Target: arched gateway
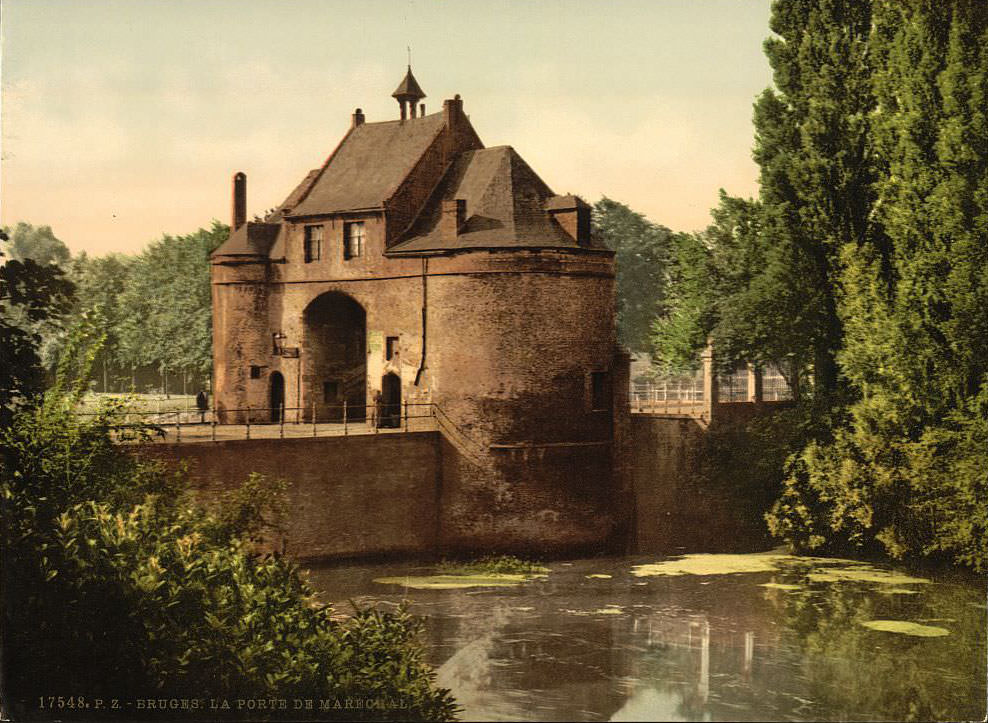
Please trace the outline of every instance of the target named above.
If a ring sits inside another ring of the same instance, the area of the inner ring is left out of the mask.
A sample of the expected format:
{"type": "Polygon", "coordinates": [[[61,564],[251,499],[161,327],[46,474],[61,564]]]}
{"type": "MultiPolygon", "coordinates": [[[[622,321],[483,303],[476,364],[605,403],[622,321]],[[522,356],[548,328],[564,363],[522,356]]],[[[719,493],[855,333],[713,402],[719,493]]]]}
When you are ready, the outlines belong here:
{"type": "Polygon", "coordinates": [[[364,420],[366,416],[366,313],[362,306],[349,296],[338,292],[328,292],[317,297],[303,311],[302,380],[304,416],[308,419],[314,411],[317,421],[343,421],[345,412],[348,420],[364,420]]]}

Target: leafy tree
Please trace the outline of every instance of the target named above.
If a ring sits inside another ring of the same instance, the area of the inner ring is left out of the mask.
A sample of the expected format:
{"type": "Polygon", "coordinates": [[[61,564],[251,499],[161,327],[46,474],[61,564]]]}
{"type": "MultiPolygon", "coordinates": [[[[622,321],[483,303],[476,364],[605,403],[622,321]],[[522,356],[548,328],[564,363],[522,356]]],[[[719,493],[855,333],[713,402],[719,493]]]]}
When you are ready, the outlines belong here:
{"type": "Polygon", "coordinates": [[[124,363],[133,366],[156,366],[165,374],[170,370],[194,371],[200,374],[208,374],[211,368],[212,354],[211,300],[209,254],[228,236],[229,228],[215,221],[210,229],[201,229],[192,234],[176,237],[167,236],[152,244],[129,265],[125,283],[118,298],[119,310],[117,333],[119,359],[124,363]]]}
{"type": "Polygon", "coordinates": [[[57,265],[42,266],[30,258],[24,260],[6,259],[0,269],[0,428],[9,424],[11,411],[39,395],[44,388],[44,372],[38,350],[41,341],[40,328],[42,324],[55,322],[67,309],[74,288],[57,265]]]}
{"type": "Polygon", "coordinates": [[[126,367],[124,354],[121,345],[121,331],[126,322],[126,311],[121,302],[121,298],[129,273],[133,258],[120,254],[111,254],[106,256],[91,258],[82,254],[71,263],[70,275],[77,287],[76,303],[73,308],[70,322],[76,323],[83,318],[91,319],[106,336],[96,363],[102,379],[101,389],[109,391],[111,377],[121,373],[126,367]]]}
{"type": "Polygon", "coordinates": [[[637,352],[651,352],[650,328],[655,319],[663,312],[667,282],[667,265],[673,234],[669,229],[655,224],[623,204],[605,197],[595,204],[593,212],[595,225],[605,244],[616,252],[617,278],[617,323],[619,340],[631,350],[637,352]]]}
{"type": "Polygon", "coordinates": [[[13,229],[6,227],[2,229],[6,246],[6,252],[12,260],[23,261],[31,259],[41,266],[52,264],[64,267],[69,261],[70,252],[63,242],[56,238],[50,226],[35,226],[21,221],[13,229]]]}
{"type": "Polygon", "coordinates": [[[755,159],[760,167],[760,193],[757,201],[734,198],[722,192],[712,226],[698,238],[709,253],[699,272],[688,269],[703,257],[696,241],[679,245],[682,258],[675,261],[682,284],[653,330],[659,358],[676,367],[696,355],[710,334],[720,359],[727,368],[738,362],[785,362],[783,372],[811,373],[821,396],[831,395],[838,387],[836,356],[843,334],[837,308],[840,250],[845,244],[861,245],[871,237],[870,216],[874,170],[870,157],[867,120],[874,105],[867,41],[871,27],[870,3],[857,0],[800,0],[774,3],[771,24],[774,35],[764,46],[774,72],[775,88],[764,91],[755,104],[755,159]]]}

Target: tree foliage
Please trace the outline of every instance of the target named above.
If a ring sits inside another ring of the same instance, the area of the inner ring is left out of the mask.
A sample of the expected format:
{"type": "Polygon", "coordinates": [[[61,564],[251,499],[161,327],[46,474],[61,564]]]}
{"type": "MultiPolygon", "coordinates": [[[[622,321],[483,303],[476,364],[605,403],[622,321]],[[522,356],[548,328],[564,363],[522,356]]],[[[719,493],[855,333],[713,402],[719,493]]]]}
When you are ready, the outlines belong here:
{"type": "MultiPolygon", "coordinates": [[[[67,329],[91,320],[106,338],[95,366],[96,376],[101,378],[100,388],[107,391],[115,380],[119,387],[128,388],[134,369],[148,369],[166,375],[169,371],[189,374],[201,380],[210,375],[212,358],[211,339],[212,328],[209,255],[228,236],[228,227],[215,221],[212,227],[182,236],[166,236],[152,243],[139,255],[112,254],[93,258],[83,253],[61,262],[67,276],[78,290],[62,325],[39,324],[34,332],[41,337],[40,357],[43,367],[49,371],[55,369],[67,339],[67,329]]],[[[21,247],[31,249],[30,244],[21,243],[21,247]]]]}
{"type": "Polygon", "coordinates": [[[877,174],[870,193],[872,234],[864,243],[845,243],[839,256],[840,284],[835,287],[843,338],[836,360],[857,398],[848,408],[848,422],[835,430],[833,441],[810,444],[793,463],[786,490],[769,519],[774,531],[802,547],[881,547],[894,556],[944,554],[979,569],[988,568],[988,474],[985,467],[988,438],[988,188],[988,5],[971,0],[950,3],[874,1],[869,54],[880,67],[873,80],[876,108],[869,118],[869,144],[877,174]]]}
{"type": "Polygon", "coordinates": [[[606,245],[614,251],[617,270],[617,325],[619,341],[634,352],[649,353],[652,347],[650,330],[655,319],[664,312],[669,251],[674,235],[669,229],[655,224],[623,204],[605,197],[596,203],[593,210],[595,227],[606,245]]]}
{"type": "Polygon", "coordinates": [[[760,192],[756,202],[722,196],[710,228],[675,245],[666,310],[652,327],[656,357],[671,369],[691,362],[710,335],[721,362],[783,362],[782,371],[813,377],[815,398],[803,407],[828,423],[801,425],[807,436],[793,441],[783,492],[768,519],[773,532],[797,546],[812,549],[877,549],[897,556],[943,554],[980,569],[988,567],[988,508],[977,503],[988,491],[984,460],[988,355],[988,5],[978,0],[775,0],[765,52],[774,71],[775,88],[765,91],[755,103],[755,159],[760,167],[760,192]]]}
{"type": "Polygon", "coordinates": [[[70,259],[70,252],[64,243],[55,236],[50,226],[41,226],[37,227],[25,222],[18,222],[14,228],[4,227],[2,231],[6,244],[5,252],[12,260],[23,261],[30,259],[42,266],[54,264],[63,267],[67,265],[70,259]]]}
{"type": "Polygon", "coordinates": [[[672,359],[695,353],[709,334],[727,367],[736,362],[787,362],[784,368],[812,374],[821,395],[833,394],[839,387],[835,357],[843,335],[837,305],[840,249],[846,244],[861,244],[869,238],[873,174],[866,124],[874,104],[867,41],[871,25],[870,5],[856,0],[795,0],[774,3],[770,29],[776,34],[765,43],[765,51],[774,72],[775,87],[761,94],[754,107],[755,142],[754,157],[760,168],[760,190],[757,202],[722,195],[711,227],[700,237],[709,253],[710,282],[680,296],[655,329],[659,356],[672,359]],[[696,319],[701,330],[692,334],[692,348],[684,347],[679,336],[666,330],[682,325],[684,316],[696,319]]]}
{"type": "Polygon", "coordinates": [[[44,371],[38,348],[42,341],[42,328],[52,329],[67,310],[74,288],[57,265],[41,265],[31,258],[19,259],[5,259],[0,269],[0,429],[9,423],[12,410],[29,402],[43,391],[44,385],[44,371]]]}
{"type": "Polygon", "coordinates": [[[166,236],[151,245],[131,263],[126,283],[117,300],[122,310],[117,328],[119,341],[118,354],[123,363],[136,366],[155,365],[165,369],[179,370],[183,369],[206,373],[211,369],[212,353],[211,296],[209,270],[209,255],[229,235],[228,227],[215,221],[213,226],[188,235],[175,237],[166,236]]]}
{"type": "MultiPolygon", "coordinates": [[[[18,719],[51,716],[37,701],[56,692],[108,700],[126,695],[179,699],[306,698],[328,702],[328,709],[285,713],[295,719],[449,720],[456,709],[447,691],[434,688],[434,675],[423,662],[418,623],[401,610],[391,613],[367,610],[343,620],[318,602],[293,565],[276,556],[256,554],[250,540],[272,511],[270,501],[275,490],[254,479],[244,493],[214,512],[196,503],[183,476],[121,451],[111,438],[113,407],[85,420],[72,413],[95,354],[73,334],[62,358],[59,381],[39,406],[21,412],[0,439],[0,490],[4,600],[2,638],[5,708],[18,719]],[[375,702],[360,709],[342,707],[347,698],[375,702]]],[[[211,720],[217,713],[204,709],[183,712],[183,716],[211,720]]]]}

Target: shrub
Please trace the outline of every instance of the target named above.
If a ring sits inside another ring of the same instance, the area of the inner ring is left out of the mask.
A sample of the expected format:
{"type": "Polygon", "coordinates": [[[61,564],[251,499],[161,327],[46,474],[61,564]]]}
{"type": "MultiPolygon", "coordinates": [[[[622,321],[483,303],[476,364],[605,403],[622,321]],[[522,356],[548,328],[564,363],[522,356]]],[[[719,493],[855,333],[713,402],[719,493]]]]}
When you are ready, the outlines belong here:
{"type": "Polygon", "coordinates": [[[510,555],[489,555],[473,561],[466,562],[444,561],[437,566],[437,572],[441,574],[462,575],[497,574],[536,574],[547,572],[547,568],[536,562],[526,561],[510,555]]]}
{"type": "Polygon", "coordinates": [[[803,452],[790,460],[781,495],[766,518],[773,534],[797,549],[837,553],[882,552],[894,558],[944,557],[982,572],[988,569],[988,472],[985,462],[988,445],[988,383],[966,406],[936,422],[928,422],[918,435],[888,428],[888,420],[902,419],[880,397],[863,400],[852,407],[853,424],[837,428],[833,441],[810,444],[803,452]]]}
{"type": "MultiPolygon", "coordinates": [[[[39,407],[20,414],[2,434],[0,488],[3,522],[3,671],[7,711],[16,718],[51,717],[37,705],[40,697],[55,694],[85,695],[88,699],[134,698],[221,699],[298,698],[341,702],[341,707],[307,712],[317,718],[451,720],[457,709],[447,690],[434,687],[434,673],[423,663],[418,622],[401,609],[392,613],[364,610],[343,621],[316,600],[293,564],[274,555],[257,555],[251,541],[277,508],[269,502],[277,488],[254,477],[233,505],[222,505],[222,515],[196,504],[183,476],[120,451],[111,438],[111,409],[85,421],[70,412],[71,401],[54,393],[39,407]],[[346,698],[377,701],[374,707],[346,708],[346,698]]],[[[202,717],[216,716],[216,711],[200,710],[202,717]]],[[[288,707],[287,716],[305,715],[288,707]]]]}

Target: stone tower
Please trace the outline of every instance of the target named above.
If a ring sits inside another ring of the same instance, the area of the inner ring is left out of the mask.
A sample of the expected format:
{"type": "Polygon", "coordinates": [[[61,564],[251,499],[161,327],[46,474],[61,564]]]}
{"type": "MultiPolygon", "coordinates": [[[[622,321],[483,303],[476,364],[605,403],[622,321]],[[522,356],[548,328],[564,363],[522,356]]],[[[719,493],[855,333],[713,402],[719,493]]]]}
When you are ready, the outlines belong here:
{"type": "Polygon", "coordinates": [[[313,169],[263,222],[247,222],[238,199],[247,184],[239,173],[234,180],[234,223],[229,240],[212,255],[215,394],[219,418],[228,422],[254,421],[339,420],[345,402],[348,419],[369,425],[393,422],[380,411],[409,403],[433,415],[443,445],[439,540],[443,550],[518,550],[542,552],[596,549],[622,533],[622,517],[614,511],[614,392],[627,375],[616,353],[613,253],[592,234],[589,206],[575,195],[556,195],[510,146],[484,147],[456,95],[443,102],[441,111],[427,115],[415,106],[425,95],[409,69],[393,95],[399,103],[399,119],[368,123],[358,108],[342,141],[319,168],[313,169]]]}

